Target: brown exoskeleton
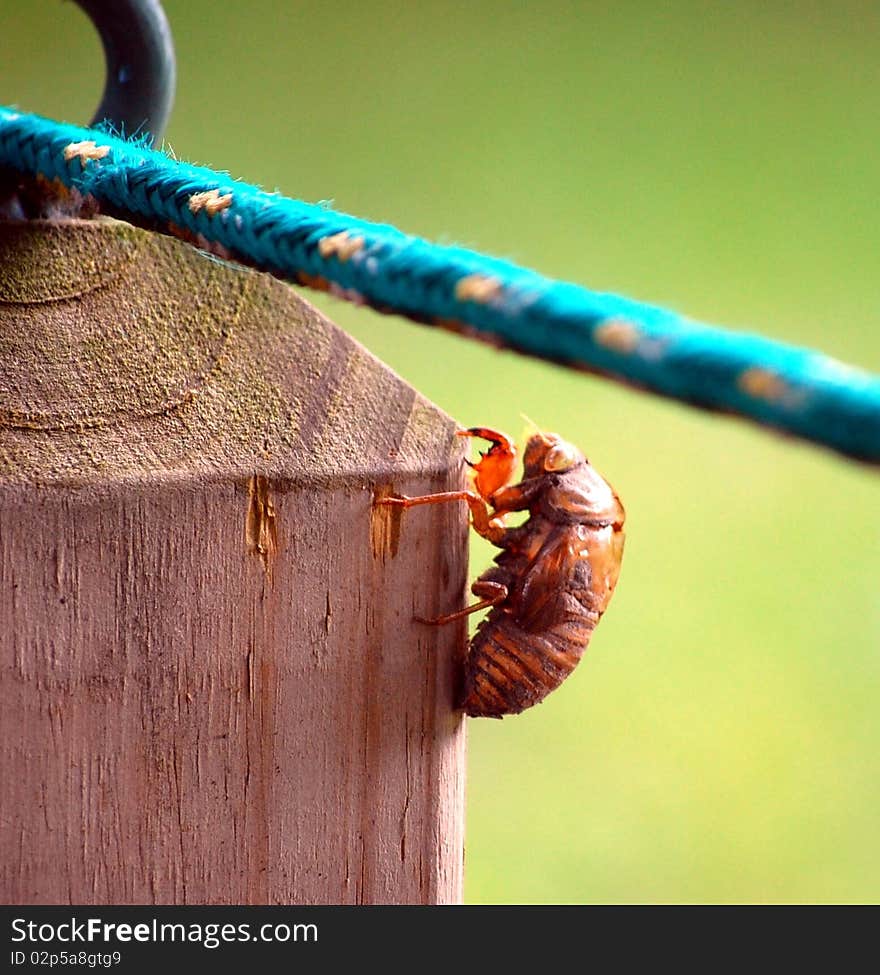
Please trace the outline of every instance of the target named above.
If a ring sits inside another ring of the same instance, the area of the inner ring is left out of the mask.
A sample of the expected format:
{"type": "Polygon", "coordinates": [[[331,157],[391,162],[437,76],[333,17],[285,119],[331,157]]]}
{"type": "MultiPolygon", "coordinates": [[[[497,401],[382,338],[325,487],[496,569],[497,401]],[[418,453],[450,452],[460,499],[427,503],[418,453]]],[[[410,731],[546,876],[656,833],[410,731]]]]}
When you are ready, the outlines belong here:
{"type": "Polygon", "coordinates": [[[468,715],[498,717],[523,711],[540,701],[569,675],[580,659],[616,585],[622,557],[624,510],[614,490],[594,469],[579,450],[556,435],[539,433],[528,438],[523,457],[523,480],[512,485],[517,450],[506,435],[483,427],[459,431],[458,435],[489,440],[491,447],[473,467],[473,489],[414,497],[387,497],[379,503],[404,507],[461,500],[469,505],[474,529],[502,550],[491,567],[471,585],[478,602],[474,605],[425,622],[442,625],[487,607],[491,609],[472,639],[466,662],[461,706],[468,715]],[[505,528],[506,514],[527,509],[530,517],[519,527],[505,528]]]}

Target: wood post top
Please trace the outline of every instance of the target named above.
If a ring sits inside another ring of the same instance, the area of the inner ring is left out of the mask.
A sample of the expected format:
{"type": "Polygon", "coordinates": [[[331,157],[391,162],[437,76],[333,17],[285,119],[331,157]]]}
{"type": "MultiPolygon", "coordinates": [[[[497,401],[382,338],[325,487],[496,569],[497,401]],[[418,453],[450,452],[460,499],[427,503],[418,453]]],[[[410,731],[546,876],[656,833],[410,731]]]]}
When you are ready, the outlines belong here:
{"type": "Polygon", "coordinates": [[[0,287],[0,484],[65,483],[96,486],[120,479],[263,474],[297,483],[385,481],[398,474],[445,471],[455,448],[455,423],[280,280],[213,259],[186,244],[109,219],[0,223],[0,261],[5,269],[0,287]]]}

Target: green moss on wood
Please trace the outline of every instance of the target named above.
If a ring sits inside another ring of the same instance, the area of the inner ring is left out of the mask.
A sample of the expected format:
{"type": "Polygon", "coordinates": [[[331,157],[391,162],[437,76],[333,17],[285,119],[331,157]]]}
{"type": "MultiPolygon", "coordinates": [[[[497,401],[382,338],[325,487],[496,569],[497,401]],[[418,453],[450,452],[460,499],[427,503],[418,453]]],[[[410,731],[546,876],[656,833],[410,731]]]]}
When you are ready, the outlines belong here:
{"type": "Polygon", "coordinates": [[[5,267],[0,294],[0,480],[42,482],[148,476],[159,472],[207,474],[263,472],[289,480],[385,477],[395,470],[436,470],[448,467],[453,423],[285,285],[270,277],[214,260],[184,244],[113,220],[0,224],[0,259],[5,267]]]}

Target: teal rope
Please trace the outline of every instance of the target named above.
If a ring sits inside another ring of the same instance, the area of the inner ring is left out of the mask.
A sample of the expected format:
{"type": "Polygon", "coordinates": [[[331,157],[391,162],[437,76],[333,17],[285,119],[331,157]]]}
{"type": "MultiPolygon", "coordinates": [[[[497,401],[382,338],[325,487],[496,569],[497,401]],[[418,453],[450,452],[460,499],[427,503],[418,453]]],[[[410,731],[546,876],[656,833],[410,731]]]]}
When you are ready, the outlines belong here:
{"type": "Polygon", "coordinates": [[[150,225],[279,276],[331,291],[339,296],[431,324],[448,327],[537,357],[600,373],[697,406],[738,414],[869,462],[880,463],[880,378],[807,349],[792,347],[759,336],[704,326],[667,310],[550,279],[516,265],[464,249],[435,245],[397,230],[263,191],[214,171],[178,162],[163,154],[110,135],[0,108],[0,165],[54,180],[95,199],[106,211],[150,225]]]}

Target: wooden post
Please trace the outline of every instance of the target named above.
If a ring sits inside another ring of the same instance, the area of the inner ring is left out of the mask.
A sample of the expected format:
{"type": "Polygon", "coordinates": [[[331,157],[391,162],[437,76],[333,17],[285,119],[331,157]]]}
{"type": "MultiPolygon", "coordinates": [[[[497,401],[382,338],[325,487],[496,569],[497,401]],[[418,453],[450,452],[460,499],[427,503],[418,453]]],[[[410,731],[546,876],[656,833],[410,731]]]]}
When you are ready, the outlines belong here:
{"type": "Polygon", "coordinates": [[[0,839],[0,898],[5,903],[428,903],[458,901],[462,880],[464,732],[452,700],[465,640],[464,624],[432,629],[411,619],[462,605],[466,569],[465,512],[455,505],[431,506],[400,522],[398,510],[371,506],[376,491],[416,493],[461,487],[462,467],[451,421],[279,281],[210,259],[185,245],[114,221],[0,224],[0,839]]]}

